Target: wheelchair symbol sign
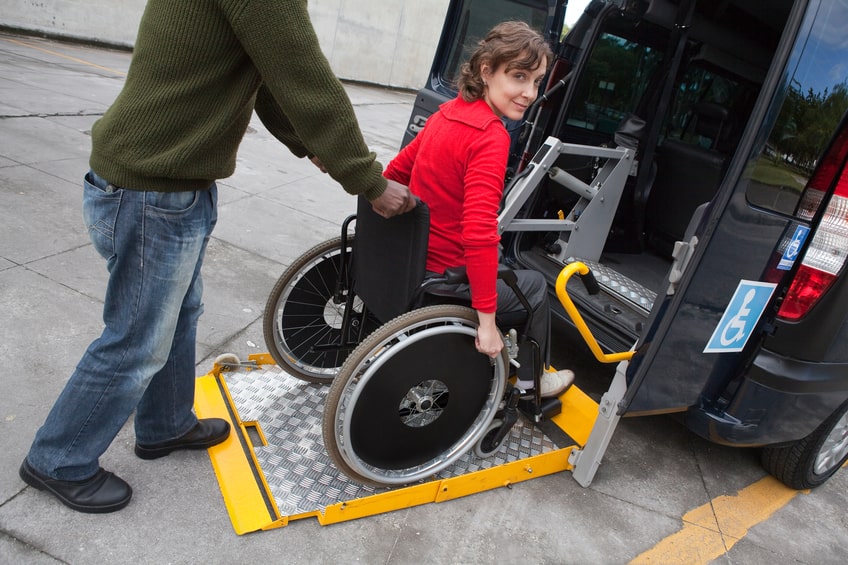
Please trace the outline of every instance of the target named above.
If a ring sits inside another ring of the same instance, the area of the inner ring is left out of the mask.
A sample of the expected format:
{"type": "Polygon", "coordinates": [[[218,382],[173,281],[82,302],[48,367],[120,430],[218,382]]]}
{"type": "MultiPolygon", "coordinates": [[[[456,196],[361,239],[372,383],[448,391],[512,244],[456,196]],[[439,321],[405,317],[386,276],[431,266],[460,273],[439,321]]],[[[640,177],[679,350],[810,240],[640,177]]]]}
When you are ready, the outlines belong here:
{"type": "Polygon", "coordinates": [[[750,337],[769,301],[777,284],[754,281],[741,280],[722,317],[715,329],[703,352],[710,353],[736,352],[742,350],[750,337]]]}
{"type": "Polygon", "coordinates": [[[791,239],[785,250],[777,267],[780,270],[789,270],[791,269],[806,238],[809,231],[809,227],[798,225],[791,239]]]}

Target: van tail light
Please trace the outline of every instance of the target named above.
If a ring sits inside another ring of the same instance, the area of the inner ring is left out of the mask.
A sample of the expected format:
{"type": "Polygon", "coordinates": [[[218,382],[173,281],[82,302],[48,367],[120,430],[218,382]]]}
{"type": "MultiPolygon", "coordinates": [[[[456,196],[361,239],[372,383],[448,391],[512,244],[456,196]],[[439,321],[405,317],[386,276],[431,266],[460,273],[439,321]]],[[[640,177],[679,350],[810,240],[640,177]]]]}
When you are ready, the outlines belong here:
{"type": "Polygon", "coordinates": [[[848,150],[848,130],[843,129],[822,160],[810,180],[800,201],[796,215],[802,220],[809,221],[815,217],[826,198],[830,188],[835,182],[836,186],[818,226],[815,230],[788,292],[781,305],[777,316],[788,321],[797,321],[807,314],[833,284],[848,258],[848,171],[845,161],[848,150]]]}

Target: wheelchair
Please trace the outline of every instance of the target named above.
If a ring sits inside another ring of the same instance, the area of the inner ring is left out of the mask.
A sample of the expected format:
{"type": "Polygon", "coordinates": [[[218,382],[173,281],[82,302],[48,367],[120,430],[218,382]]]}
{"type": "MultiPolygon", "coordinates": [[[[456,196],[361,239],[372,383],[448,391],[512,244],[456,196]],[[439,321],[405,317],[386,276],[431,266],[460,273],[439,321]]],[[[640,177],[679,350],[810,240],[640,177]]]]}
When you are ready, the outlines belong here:
{"type": "Polygon", "coordinates": [[[302,380],[322,384],[331,383],[348,354],[363,337],[378,327],[376,320],[364,312],[362,300],[351,293],[351,259],[354,236],[348,234],[349,225],[356,217],[351,215],[343,224],[341,237],[323,242],[310,249],[294,261],[278,279],[269,296],[263,315],[263,334],[271,356],[279,366],[302,380]]]}
{"type": "MultiPolygon", "coordinates": [[[[324,445],[337,468],[352,479],[375,486],[408,484],[433,476],[473,449],[480,458],[495,453],[522,411],[534,423],[560,413],[560,399],[540,399],[538,381],[530,398],[508,380],[532,311],[511,270],[502,266],[498,272],[527,310],[517,316],[497,318],[498,328],[511,327],[504,335],[506,346],[494,360],[476,351],[477,313],[469,306],[467,297],[451,290],[466,280],[464,270],[450,270],[442,276],[424,277],[430,212],[423,202],[410,212],[387,220],[374,213],[368,200],[360,197],[356,214],[343,222],[341,236],[311,248],[285,271],[271,291],[263,316],[263,331],[270,353],[280,367],[308,382],[329,384],[322,424],[324,445]],[[355,221],[355,235],[348,234],[355,221]]],[[[534,363],[542,364],[538,345],[532,342],[534,363]]]]}

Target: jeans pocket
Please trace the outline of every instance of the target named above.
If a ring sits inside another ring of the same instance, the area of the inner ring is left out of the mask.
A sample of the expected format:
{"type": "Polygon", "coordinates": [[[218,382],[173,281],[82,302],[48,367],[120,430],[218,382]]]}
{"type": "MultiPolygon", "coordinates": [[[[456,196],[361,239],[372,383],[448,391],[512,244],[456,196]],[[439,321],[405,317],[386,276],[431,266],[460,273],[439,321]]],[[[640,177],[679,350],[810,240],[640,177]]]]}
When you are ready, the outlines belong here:
{"type": "Polygon", "coordinates": [[[105,181],[88,173],[85,177],[84,182],[83,207],[83,217],[91,240],[94,247],[101,256],[108,260],[115,255],[115,228],[120,207],[123,190],[105,182],[105,181]]]}
{"type": "Polygon", "coordinates": [[[199,191],[155,192],[145,192],[144,220],[146,228],[146,235],[156,240],[156,246],[169,245],[192,246],[194,241],[201,241],[211,233],[215,213],[209,191],[201,190],[199,191]]]}
{"type": "Polygon", "coordinates": [[[190,211],[195,207],[200,196],[204,192],[198,191],[154,192],[146,192],[145,203],[146,213],[159,214],[166,216],[180,215],[190,211]]]}

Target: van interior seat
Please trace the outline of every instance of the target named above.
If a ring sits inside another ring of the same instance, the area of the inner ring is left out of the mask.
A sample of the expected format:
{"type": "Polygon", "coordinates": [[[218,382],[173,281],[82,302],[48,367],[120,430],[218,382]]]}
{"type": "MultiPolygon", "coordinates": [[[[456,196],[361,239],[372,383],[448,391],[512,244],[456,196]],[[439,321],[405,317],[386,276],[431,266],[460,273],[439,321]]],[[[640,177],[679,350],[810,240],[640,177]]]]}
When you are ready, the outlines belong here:
{"type": "Polygon", "coordinates": [[[666,139],[658,146],[655,157],[656,176],[647,199],[645,210],[645,230],[648,245],[662,255],[670,257],[675,242],[682,239],[691,217],[698,206],[711,200],[717,191],[725,170],[727,155],[716,149],[729,135],[728,110],[716,104],[703,102],[696,105],[683,131],[682,139],[666,139]],[[693,121],[694,135],[686,137],[693,121]]]}

